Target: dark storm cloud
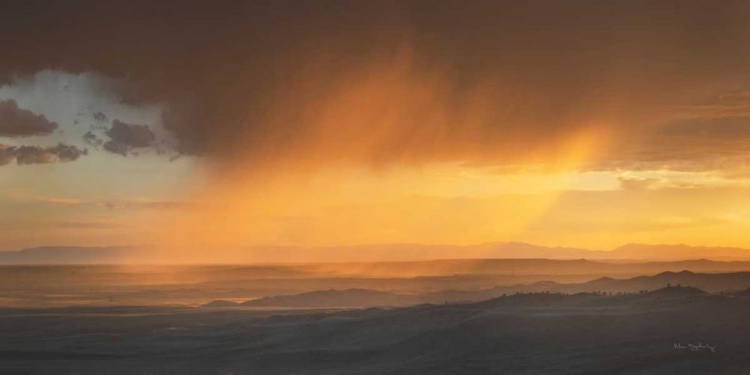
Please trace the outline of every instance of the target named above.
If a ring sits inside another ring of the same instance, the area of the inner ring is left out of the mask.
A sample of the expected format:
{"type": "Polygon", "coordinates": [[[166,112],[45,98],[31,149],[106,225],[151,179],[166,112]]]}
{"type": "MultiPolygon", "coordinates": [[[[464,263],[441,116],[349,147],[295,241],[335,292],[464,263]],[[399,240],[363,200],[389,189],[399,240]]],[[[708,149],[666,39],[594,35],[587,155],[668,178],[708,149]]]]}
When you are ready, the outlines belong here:
{"type": "Polygon", "coordinates": [[[97,147],[101,146],[104,142],[104,141],[91,131],[87,131],[82,137],[84,141],[88,144],[92,146],[97,147]]]}
{"type": "MultiPolygon", "coordinates": [[[[655,147],[644,151],[642,144],[618,144],[619,155],[606,155],[607,166],[638,164],[653,158],[656,164],[689,156],[669,154],[654,137],[665,136],[650,128],[673,120],[670,116],[707,93],[718,99],[703,105],[741,112],[745,97],[733,85],[746,82],[750,68],[750,22],[750,3],[735,1],[539,1],[519,2],[403,1],[399,2],[293,1],[255,2],[229,1],[69,1],[61,4],[42,1],[13,1],[0,4],[0,43],[15,52],[0,59],[0,75],[6,78],[50,68],[76,72],[93,71],[120,80],[122,99],[130,104],[165,103],[164,124],[178,136],[182,154],[204,155],[219,161],[216,165],[292,163],[336,163],[381,164],[449,161],[511,163],[558,148],[560,143],[591,126],[634,135],[644,134],[655,147]],[[720,94],[733,88],[735,96],[720,94]]],[[[693,158],[722,150],[696,134],[689,143],[705,151],[693,158]]],[[[126,155],[133,145],[112,138],[106,150],[126,155]]]]}
{"type": "Polygon", "coordinates": [[[114,142],[121,143],[130,147],[137,148],[147,147],[153,144],[155,137],[154,133],[149,128],[147,125],[128,124],[118,120],[114,120],[110,129],[106,133],[109,138],[114,142]]]}
{"type": "Polygon", "coordinates": [[[93,119],[100,123],[105,122],[109,121],[108,120],[107,116],[103,113],[98,111],[92,114],[93,119]]]}
{"type": "Polygon", "coordinates": [[[121,155],[122,156],[126,156],[128,155],[130,150],[128,146],[124,144],[111,141],[108,141],[104,143],[104,150],[105,150],[112,153],[121,155]]]}
{"type": "Polygon", "coordinates": [[[156,138],[154,134],[147,125],[129,124],[118,120],[114,120],[110,129],[105,132],[109,139],[104,145],[104,149],[110,152],[126,156],[131,153],[133,149],[144,148],[153,146],[156,138]]]}
{"type": "Polygon", "coordinates": [[[56,146],[49,147],[31,146],[10,146],[0,144],[0,165],[7,165],[15,159],[18,165],[41,164],[60,162],[67,162],[74,161],[83,156],[88,154],[87,149],[81,149],[71,145],[66,145],[61,143],[56,146]]]}
{"type": "Polygon", "coordinates": [[[59,126],[55,123],[50,121],[43,116],[35,114],[28,110],[20,108],[14,100],[8,100],[4,101],[0,101],[0,136],[9,137],[21,137],[50,134],[59,126]]]}

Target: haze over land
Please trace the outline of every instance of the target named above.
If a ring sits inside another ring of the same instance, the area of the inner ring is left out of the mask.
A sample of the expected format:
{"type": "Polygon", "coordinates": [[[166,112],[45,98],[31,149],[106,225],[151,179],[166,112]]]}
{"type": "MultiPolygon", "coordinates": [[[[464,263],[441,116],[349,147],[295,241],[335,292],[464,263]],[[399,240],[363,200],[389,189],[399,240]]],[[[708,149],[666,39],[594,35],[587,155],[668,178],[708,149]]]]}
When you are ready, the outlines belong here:
{"type": "Polygon", "coordinates": [[[6,340],[0,343],[0,362],[6,370],[44,374],[107,372],[113,374],[152,373],[248,373],[279,374],[327,373],[400,374],[475,374],[500,373],[563,374],[602,373],[639,374],[744,374],[750,367],[747,339],[750,329],[744,318],[750,303],[749,297],[710,296],[696,288],[672,287],[647,293],[615,296],[538,294],[513,295],[471,304],[426,305],[399,309],[370,309],[333,312],[329,310],[309,311],[278,310],[274,312],[170,307],[132,308],[82,308],[31,310],[0,310],[0,327],[6,340]]]}

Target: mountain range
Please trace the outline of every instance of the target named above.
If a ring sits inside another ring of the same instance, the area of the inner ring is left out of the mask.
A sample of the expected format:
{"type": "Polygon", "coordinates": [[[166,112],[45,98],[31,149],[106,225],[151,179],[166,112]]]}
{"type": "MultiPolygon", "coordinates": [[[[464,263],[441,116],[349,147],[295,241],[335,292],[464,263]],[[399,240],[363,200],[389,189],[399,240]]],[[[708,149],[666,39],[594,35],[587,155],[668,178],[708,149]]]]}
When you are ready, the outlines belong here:
{"type": "MultiPolygon", "coordinates": [[[[668,261],[706,259],[727,261],[750,260],[750,250],[730,247],[698,247],[681,244],[667,245],[627,244],[608,251],[561,247],[547,247],[515,242],[462,246],[405,244],[316,247],[251,247],[244,250],[241,257],[227,258],[214,257],[203,260],[191,260],[192,263],[285,263],[292,260],[296,263],[355,262],[378,262],[384,259],[390,260],[381,264],[397,262],[443,259],[572,259],[638,261],[668,261]]],[[[131,246],[91,247],[46,246],[0,253],[0,264],[53,264],[184,263],[184,261],[168,258],[152,248],[131,246]]]]}

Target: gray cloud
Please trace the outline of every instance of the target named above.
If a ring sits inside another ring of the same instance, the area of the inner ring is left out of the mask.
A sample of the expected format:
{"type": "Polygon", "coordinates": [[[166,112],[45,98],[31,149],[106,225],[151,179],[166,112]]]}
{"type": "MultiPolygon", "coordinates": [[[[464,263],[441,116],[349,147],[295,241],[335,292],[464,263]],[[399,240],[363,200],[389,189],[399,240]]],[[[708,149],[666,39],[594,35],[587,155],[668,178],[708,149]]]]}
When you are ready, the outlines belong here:
{"type": "Polygon", "coordinates": [[[101,146],[104,141],[91,131],[87,131],[82,137],[84,141],[88,144],[92,146],[97,147],[101,146]]]}
{"type": "Polygon", "coordinates": [[[128,146],[124,144],[112,141],[106,141],[103,146],[106,151],[124,156],[128,156],[129,150],[130,150],[128,146]]]}
{"type": "Polygon", "coordinates": [[[108,120],[107,116],[103,113],[99,111],[92,113],[92,115],[93,119],[98,122],[100,123],[107,122],[108,120]]]}
{"type": "Polygon", "coordinates": [[[110,152],[126,156],[133,153],[133,149],[144,148],[153,146],[156,138],[154,134],[147,125],[129,124],[118,120],[114,120],[110,129],[105,133],[110,139],[104,145],[104,149],[110,152]]]}
{"type": "Polygon", "coordinates": [[[45,116],[35,114],[28,110],[20,108],[14,100],[8,100],[4,101],[0,101],[0,136],[11,137],[22,137],[40,135],[46,135],[52,133],[58,126],[57,124],[48,120],[45,116]]]}
{"type": "Polygon", "coordinates": [[[0,145],[0,166],[6,165],[12,162],[15,158],[15,150],[9,149],[12,147],[4,145],[0,145]]]}
{"type": "Polygon", "coordinates": [[[80,149],[74,146],[60,143],[56,146],[49,147],[31,146],[10,146],[0,144],[0,165],[6,165],[15,160],[18,165],[41,164],[75,161],[82,156],[89,154],[87,149],[80,149]]]}

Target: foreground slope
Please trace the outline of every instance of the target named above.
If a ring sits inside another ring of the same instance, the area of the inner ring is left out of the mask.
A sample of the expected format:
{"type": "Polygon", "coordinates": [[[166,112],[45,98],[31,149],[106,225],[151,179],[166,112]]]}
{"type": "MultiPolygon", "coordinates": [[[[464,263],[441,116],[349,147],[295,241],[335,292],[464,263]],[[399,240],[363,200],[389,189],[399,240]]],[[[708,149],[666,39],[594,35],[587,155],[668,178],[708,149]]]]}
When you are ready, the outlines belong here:
{"type": "Polygon", "coordinates": [[[424,305],[409,308],[353,310],[334,312],[266,312],[216,309],[160,308],[92,308],[0,311],[0,332],[6,340],[0,343],[0,367],[10,373],[55,374],[131,374],[135,373],[176,374],[429,374],[579,374],[602,373],[633,374],[747,374],[750,370],[750,327],[745,318],[750,305],[750,298],[708,295],[690,288],[675,288],[643,294],[612,296],[592,294],[520,294],[472,304],[424,305]],[[674,348],[691,344],[699,350],[674,348]]]}

